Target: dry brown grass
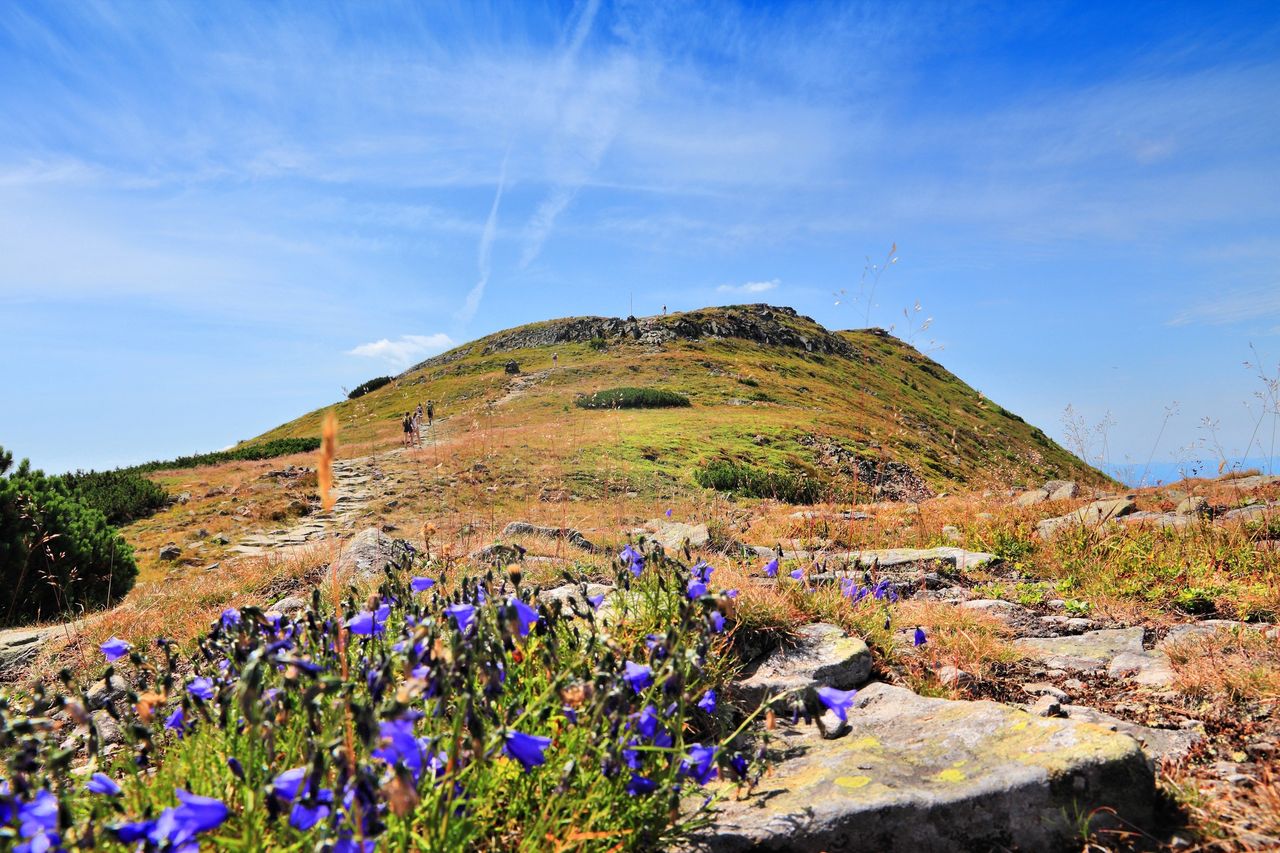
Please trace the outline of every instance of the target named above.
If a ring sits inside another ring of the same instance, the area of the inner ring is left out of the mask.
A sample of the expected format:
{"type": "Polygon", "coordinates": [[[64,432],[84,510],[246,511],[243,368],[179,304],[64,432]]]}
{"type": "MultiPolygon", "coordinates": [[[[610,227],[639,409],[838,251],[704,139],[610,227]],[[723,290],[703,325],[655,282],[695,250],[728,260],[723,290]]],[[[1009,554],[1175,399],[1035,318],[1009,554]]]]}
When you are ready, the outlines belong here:
{"type": "Polygon", "coordinates": [[[161,636],[186,646],[202,635],[225,608],[253,605],[264,606],[288,594],[306,595],[336,554],[336,546],[328,544],[293,549],[264,557],[246,557],[224,564],[214,571],[178,571],[161,583],[152,583],[135,591],[118,607],[89,617],[68,630],[66,642],[58,642],[32,666],[33,671],[49,672],[64,666],[80,672],[96,671],[103,664],[98,645],[113,636],[143,647],[161,636]]]}
{"type": "Polygon", "coordinates": [[[1020,660],[1024,656],[1012,645],[1012,633],[1004,623],[989,615],[943,603],[906,601],[899,604],[895,615],[900,628],[913,631],[916,626],[923,628],[928,641],[920,647],[904,646],[900,637],[895,660],[902,666],[907,683],[918,691],[935,692],[940,688],[952,691],[954,687],[939,683],[937,672],[941,667],[951,666],[981,680],[989,677],[994,666],[1020,660]]]}
{"type": "Polygon", "coordinates": [[[1280,703],[1280,641],[1252,628],[1237,628],[1189,637],[1167,644],[1165,648],[1176,674],[1174,689],[1194,698],[1224,698],[1233,703],[1255,702],[1280,703]]]}
{"type": "Polygon", "coordinates": [[[1195,834],[1197,842],[1183,849],[1220,853],[1234,853],[1245,851],[1272,851],[1280,849],[1280,774],[1273,764],[1260,764],[1256,778],[1250,784],[1240,785],[1206,780],[1188,768],[1179,766],[1166,769],[1160,779],[1160,784],[1184,809],[1190,830],[1195,834]]]}

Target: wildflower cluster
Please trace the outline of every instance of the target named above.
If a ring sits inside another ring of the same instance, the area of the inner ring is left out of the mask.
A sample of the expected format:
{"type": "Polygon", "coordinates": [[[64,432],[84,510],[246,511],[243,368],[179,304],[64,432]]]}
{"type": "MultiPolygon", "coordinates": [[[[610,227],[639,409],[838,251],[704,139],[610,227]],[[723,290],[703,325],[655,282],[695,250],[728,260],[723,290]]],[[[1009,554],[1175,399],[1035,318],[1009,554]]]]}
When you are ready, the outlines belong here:
{"type": "Polygon", "coordinates": [[[628,545],[614,566],[617,586],[607,601],[570,574],[574,595],[542,598],[514,571],[443,582],[434,565],[410,561],[390,569],[377,592],[363,599],[353,588],[335,608],[316,589],[310,606],[291,616],[251,607],[226,610],[189,657],[163,639],[145,650],[113,638],[102,645],[107,691],[68,690],[53,695],[38,690],[20,707],[0,699],[0,749],[9,765],[0,795],[0,835],[23,853],[79,848],[194,850],[201,844],[258,848],[299,845],[334,851],[543,847],[570,832],[630,848],[659,847],[670,834],[705,822],[712,796],[689,796],[718,777],[750,785],[763,771],[762,752],[742,746],[746,721],[724,737],[717,717],[718,655],[734,613],[736,591],[715,591],[709,564],[686,565],[628,545]],[[101,736],[102,712],[116,718],[127,747],[113,752],[101,736]],[[84,745],[64,738],[71,723],[87,726],[84,745]]]}

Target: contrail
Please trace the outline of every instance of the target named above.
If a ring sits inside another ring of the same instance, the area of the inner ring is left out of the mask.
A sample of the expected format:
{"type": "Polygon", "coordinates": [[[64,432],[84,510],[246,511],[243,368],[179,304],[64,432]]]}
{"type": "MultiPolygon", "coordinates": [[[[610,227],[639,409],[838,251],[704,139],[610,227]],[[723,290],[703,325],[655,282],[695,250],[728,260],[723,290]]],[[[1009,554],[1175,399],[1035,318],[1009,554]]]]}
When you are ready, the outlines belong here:
{"type": "Polygon", "coordinates": [[[506,182],[507,167],[511,149],[509,145],[501,166],[500,177],[493,201],[478,246],[478,281],[468,293],[463,306],[456,318],[464,325],[470,322],[477,312],[491,274],[491,248],[495,235],[499,209],[506,182]]]}
{"type": "MultiPolygon", "coordinates": [[[[582,174],[559,182],[538,206],[526,227],[525,245],[519,265],[521,269],[527,268],[537,257],[550,234],[558,217],[569,205],[587,176],[598,164],[616,131],[607,117],[588,130],[588,138],[581,140],[587,151],[578,153],[582,161],[582,174]]],[[[568,84],[577,56],[590,33],[599,9],[599,0],[589,0],[573,29],[573,33],[559,59],[557,87],[568,84]]]]}

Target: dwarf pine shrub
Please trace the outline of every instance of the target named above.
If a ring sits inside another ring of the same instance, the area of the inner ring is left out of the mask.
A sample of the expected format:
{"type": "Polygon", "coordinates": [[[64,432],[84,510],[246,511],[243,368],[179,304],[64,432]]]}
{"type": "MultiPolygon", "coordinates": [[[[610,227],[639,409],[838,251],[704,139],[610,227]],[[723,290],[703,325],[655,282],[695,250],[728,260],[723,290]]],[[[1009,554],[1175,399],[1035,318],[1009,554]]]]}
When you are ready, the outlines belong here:
{"type": "Polygon", "coordinates": [[[76,471],[61,478],[80,502],[103,513],[108,523],[119,526],[152,514],[164,506],[169,496],[160,485],[133,471],[115,470],[111,471],[76,471]]]}
{"type": "Polygon", "coordinates": [[[0,622],[7,624],[29,623],[104,605],[123,596],[132,588],[137,572],[132,549],[111,526],[102,512],[83,503],[61,477],[48,477],[25,461],[12,470],[12,456],[0,449],[0,574],[8,599],[0,613],[0,622]]]}
{"type": "Polygon", "coordinates": [[[773,499],[794,504],[812,504],[818,502],[822,495],[821,485],[816,480],[801,474],[768,470],[747,464],[716,459],[693,471],[695,480],[702,487],[724,492],[732,492],[740,496],[773,499]]]}
{"type": "Polygon", "coordinates": [[[620,387],[601,391],[576,398],[575,402],[578,407],[586,409],[689,407],[691,404],[688,398],[674,391],[654,388],[620,387]]]}
{"type": "Polygon", "coordinates": [[[389,384],[394,380],[389,376],[380,376],[369,380],[363,383],[348,393],[348,399],[356,399],[389,384]]]}
{"type": "Polygon", "coordinates": [[[184,456],[171,460],[147,462],[123,470],[138,472],[192,468],[207,465],[212,465],[230,461],[256,461],[280,456],[316,451],[320,446],[320,438],[281,438],[229,450],[184,456]]]}

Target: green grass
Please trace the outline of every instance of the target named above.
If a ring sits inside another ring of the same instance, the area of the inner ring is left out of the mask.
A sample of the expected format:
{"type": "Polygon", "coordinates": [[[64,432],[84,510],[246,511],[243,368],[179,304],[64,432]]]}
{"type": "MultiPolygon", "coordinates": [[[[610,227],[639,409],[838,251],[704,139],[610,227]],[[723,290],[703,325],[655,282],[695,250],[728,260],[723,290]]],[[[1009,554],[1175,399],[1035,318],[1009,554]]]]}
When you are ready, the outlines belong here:
{"type": "MultiPolygon", "coordinates": [[[[408,370],[387,386],[334,406],[344,445],[392,446],[399,442],[399,418],[428,397],[437,401],[437,417],[452,420],[445,435],[474,430],[473,423],[518,423],[528,431],[555,437],[535,450],[540,458],[557,456],[560,471],[590,470],[604,464],[622,469],[669,495],[672,482],[694,491],[693,470],[709,458],[731,459],[774,470],[818,465],[813,450],[799,440],[815,434],[871,458],[900,461],[914,468],[935,491],[971,490],[1062,477],[1102,485],[1106,479],[1047,438],[1042,431],[1010,415],[935,362],[895,338],[872,330],[833,333],[848,354],[814,354],[797,347],[772,346],[732,337],[668,340],[660,348],[626,338],[499,351],[505,336],[544,331],[554,320],[492,335],[408,370]],[[698,405],[674,408],[618,410],[608,418],[573,405],[579,397],[611,408],[616,401],[600,389],[671,389],[698,405]],[[502,367],[512,357],[535,379],[495,410],[488,405],[506,397],[510,381],[502,367]]],[[[318,435],[321,409],[267,432],[261,439],[318,435]]],[[[806,318],[778,316],[782,326],[815,341],[833,335],[806,318]]],[[[703,317],[735,309],[696,311],[703,317]]],[[[678,323],[686,315],[676,314],[660,321],[678,323]]]]}

